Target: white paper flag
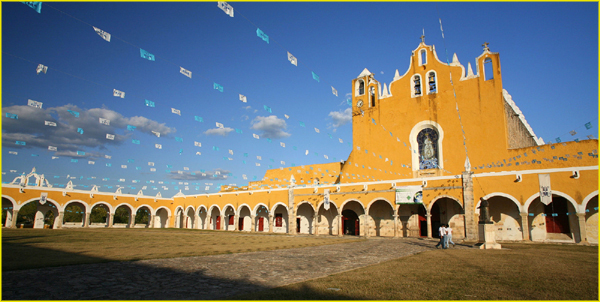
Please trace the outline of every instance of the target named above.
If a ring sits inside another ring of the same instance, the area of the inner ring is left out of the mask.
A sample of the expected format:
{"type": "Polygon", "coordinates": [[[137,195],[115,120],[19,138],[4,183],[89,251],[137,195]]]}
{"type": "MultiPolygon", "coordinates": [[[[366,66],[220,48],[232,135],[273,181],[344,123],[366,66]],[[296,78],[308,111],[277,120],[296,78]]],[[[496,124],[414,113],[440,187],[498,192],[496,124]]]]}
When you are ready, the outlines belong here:
{"type": "Polygon", "coordinates": [[[180,67],[180,73],[190,78],[192,78],[192,72],[182,67],[180,67]]]}
{"type": "Polygon", "coordinates": [[[154,131],[151,132],[156,135],[158,137],[160,137],[160,132],[154,131]]]}
{"type": "Polygon", "coordinates": [[[48,150],[51,151],[57,151],[57,147],[53,146],[48,146],[48,150]]]}
{"type": "Polygon", "coordinates": [[[152,172],[155,172],[156,170],[156,168],[150,168],[151,173],[152,172]]]}
{"type": "Polygon", "coordinates": [[[297,66],[297,58],[290,53],[288,52],[287,51],[288,59],[290,62],[292,64],[296,66],[297,66]]]}
{"type": "Polygon", "coordinates": [[[339,142],[342,143],[343,143],[343,141],[340,137],[339,139],[339,142]]]}
{"type": "Polygon", "coordinates": [[[257,134],[253,134],[253,138],[258,139],[259,139],[259,136],[257,134]]]}
{"type": "Polygon", "coordinates": [[[309,154],[309,150],[306,150],[305,153],[305,155],[308,155],[309,154]]]}
{"type": "Polygon", "coordinates": [[[43,103],[41,102],[36,101],[29,99],[28,102],[28,106],[36,108],[42,109],[42,107],[43,103]]]}
{"type": "Polygon", "coordinates": [[[229,154],[233,155],[233,153],[234,155],[233,150],[229,150],[229,154]]]}
{"type": "Polygon", "coordinates": [[[202,146],[201,142],[199,142],[195,141],[194,144],[195,146],[200,147],[202,146]]]}
{"type": "Polygon", "coordinates": [[[196,155],[201,155],[201,152],[196,152],[196,155]]]}
{"type": "Polygon", "coordinates": [[[113,96],[117,97],[124,98],[125,94],[125,92],[115,89],[113,89],[113,96]]]}
{"type": "Polygon", "coordinates": [[[218,2],[218,7],[222,10],[228,15],[231,17],[234,17],[234,11],[232,7],[227,2],[219,1],[218,2]]]}
{"type": "Polygon", "coordinates": [[[189,167],[184,167],[183,169],[187,171],[189,170],[189,167]]]}
{"type": "Polygon", "coordinates": [[[155,144],[155,148],[160,149],[162,149],[162,145],[160,144],[155,144]]]}
{"type": "Polygon", "coordinates": [[[284,114],[284,117],[287,119],[289,119],[289,116],[286,114],[284,114]]]}
{"type": "Polygon", "coordinates": [[[44,64],[39,64],[36,69],[37,74],[40,74],[40,72],[43,72],[45,75],[47,72],[48,67],[43,65],[44,64]]]}
{"type": "Polygon", "coordinates": [[[224,127],[224,125],[218,122],[216,122],[216,127],[223,129],[224,127]]]}
{"type": "Polygon", "coordinates": [[[93,27],[97,34],[103,38],[105,40],[109,42],[110,42],[111,38],[111,34],[108,33],[104,31],[99,29],[100,28],[93,27]]]}
{"type": "Polygon", "coordinates": [[[246,96],[245,96],[241,94],[239,94],[239,97],[240,101],[244,102],[245,104],[247,101],[247,100],[246,96]]]}
{"type": "Polygon", "coordinates": [[[94,165],[95,163],[95,161],[88,161],[88,164],[94,165]]]}
{"type": "Polygon", "coordinates": [[[281,163],[280,161],[281,165],[285,165],[285,161],[281,161],[281,163]]]}
{"type": "Polygon", "coordinates": [[[54,159],[58,159],[60,157],[54,156],[52,156],[53,161],[54,159]]]}
{"type": "Polygon", "coordinates": [[[51,126],[55,127],[58,125],[54,122],[49,121],[45,121],[45,125],[47,126],[51,126]]]}
{"type": "Polygon", "coordinates": [[[16,155],[19,153],[15,151],[9,151],[9,154],[16,155]]]}
{"type": "Polygon", "coordinates": [[[106,134],[106,139],[113,140],[115,139],[115,135],[111,134],[106,134]]]}
{"type": "Polygon", "coordinates": [[[148,162],[149,167],[150,166],[154,166],[154,162],[148,162]]]}
{"type": "Polygon", "coordinates": [[[318,128],[314,128],[317,133],[320,133],[320,130],[318,128]]]}
{"type": "Polygon", "coordinates": [[[102,118],[99,118],[99,123],[105,125],[110,125],[110,120],[102,118]]]}
{"type": "Polygon", "coordinates": [[[281,147],[285,147],[285,143],[281,142],[280,143],[281,147]]]}
{"type": "Polygon", "coordinates": [[[260,163],[256,163],[255,162],[256,166],[260,166],[260,163]]]}
{"type": "Polygon", "coordinates": [[[172,113],[179,115],[181,115],[180,110],[173,108],[171,108],[172,113]]]}
{"type": "Polygon", "coordinates": [[[325,157],[323,158],[328,159],[328,156],[326,155],[323,156],[325,157]]]}
{"type": "Polygon", "coordinates": [[[337,90],[333,87],[331,87],[332,89],[332,93],[336,96],[338,96],[338,94],[337,90]]]}
{"type": "Polygon", "coordinates": [[[121,165],[121,168],[126,169],[127,167],[127,165],[121,165]]]}
{"type": "Polygon", "coordinates": [[[111,159],[113,157],[109,155],[105,155],[106,160],[107,159],[111,159]]]}
{"type": "Polygon", "coordinates": [[[258,161],[259,160],[262,160],[262,157],[261,156],[257,156],[258,161]]]}

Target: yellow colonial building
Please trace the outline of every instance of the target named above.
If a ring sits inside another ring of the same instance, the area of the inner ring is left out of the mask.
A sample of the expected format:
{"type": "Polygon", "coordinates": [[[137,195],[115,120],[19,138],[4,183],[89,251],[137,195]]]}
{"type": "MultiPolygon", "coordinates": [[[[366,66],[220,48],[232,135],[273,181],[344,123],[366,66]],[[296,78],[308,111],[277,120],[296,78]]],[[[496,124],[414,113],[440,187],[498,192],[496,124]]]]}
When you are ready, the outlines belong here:
{"type": "Polygon", "coordinates": [[[510,95],[503,87],[499,54],[490,51],[486,43],[474,67],[461,65],[455,54],[451,63],[440,62],[434,47],[421,42],[412,53],[408,68],[402,75],[397,71],[391,83],[381,83],[365,68],[352,83],[353,150],[344,162],[268,170],[264,178],[245,187],[223,187],[219,193],[186,196],[180,192],[172,198],[153,197],[127,194],[75,190],[71,185],[64,188],[50,188],[41,176],[34,172],[2,187],[3,208],[8,211],[4,225],[15,228],[18,210],[32,201],[38,206],[34,227],[44,227],[44,217],[50,212],[55,213],[53,227],[169,227],[251,232],[268,232],[330,236],[436,237],[439,224],[449,224],[454,230],[454,238],[471,242],[478,241],[479,202],[487,199],[496,240],[589,243],[598,243],[598,140],[547,144],[537,137],[510,95]],[[64,211],[68,205],[77,205],[85,214],[80,222],[64,222],[64,211]],[[108,213],[106,221],[90,223],[90,214],[98,206],[108,213]],[[125,208],[129,214],[128,223],[114,223],[113,218],[118,208],[125,208]],[[140,210],[150,214],[148,223],[135,225],[135,216],[140,210]],[[37,186],[27,186],[29,177],[35,177],[37,186]]]}

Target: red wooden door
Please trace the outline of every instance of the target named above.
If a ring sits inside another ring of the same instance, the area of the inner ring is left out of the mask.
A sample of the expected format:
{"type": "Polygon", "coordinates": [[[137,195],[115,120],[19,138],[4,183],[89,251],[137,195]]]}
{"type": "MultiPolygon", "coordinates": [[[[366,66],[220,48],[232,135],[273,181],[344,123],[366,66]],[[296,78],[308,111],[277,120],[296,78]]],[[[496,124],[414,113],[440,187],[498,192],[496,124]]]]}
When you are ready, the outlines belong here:
{"type": "Polygon", "coordinates": [[[220,230],[220,216],[217,216],[216,219],[216,229],[219,230],[220,230]]]}
{"type": "Polygon", "coordinates": [[[234,223],[234,215],[229,215],[229,218],[228,225],[234,225],[235,221],[234,223]]]}
{"type": "Polygon", "coordinates": [[[244,218],[242,217],[241,216],[238,220],[238,230],[241,231],[243,230],[244,222],[244,218]]]}
{"type": "Polygon", "coordinates": [[[258,230],[259,232],[263,232],[264,230],[264,219],[263,217],[259,217],[258,226],[258,230]]]}

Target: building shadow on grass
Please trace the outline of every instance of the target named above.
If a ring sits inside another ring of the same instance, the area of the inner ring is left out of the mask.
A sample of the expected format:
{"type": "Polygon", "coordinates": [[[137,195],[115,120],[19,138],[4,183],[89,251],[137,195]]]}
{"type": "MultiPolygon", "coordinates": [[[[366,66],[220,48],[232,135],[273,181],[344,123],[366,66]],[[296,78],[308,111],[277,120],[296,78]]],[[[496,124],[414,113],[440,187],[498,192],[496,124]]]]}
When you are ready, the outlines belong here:
{"type": "MultiPolygon", "coordinates": [[[[198,300],[243,299],[238,297],[255,293],[271,293],[258,299],[308,299],[347,300],[352,298],[341,295],[334,291],[325,294],[306,288],[294,291],[277,288],[270,291],[271,287],[267,285],[254,283],[241,277],[236,280],[212,276],[204,269],[189,269],[176,261],[164,263],[160,267],[141,261],[125,261],[117,262],[106,259],[43,248],[33,247],[17,243],[3,242],[2,300],[198,300]],[[65,266],[65,258],[71,264],[65,266]],[[21,268],[39,267],[32,269],[21,268]]],[[[231,263],[231,269],[236,270],[236,263],[231,263]]],[[[197,257],[198,261],[202,261],[202,257],[197,257]]]]}

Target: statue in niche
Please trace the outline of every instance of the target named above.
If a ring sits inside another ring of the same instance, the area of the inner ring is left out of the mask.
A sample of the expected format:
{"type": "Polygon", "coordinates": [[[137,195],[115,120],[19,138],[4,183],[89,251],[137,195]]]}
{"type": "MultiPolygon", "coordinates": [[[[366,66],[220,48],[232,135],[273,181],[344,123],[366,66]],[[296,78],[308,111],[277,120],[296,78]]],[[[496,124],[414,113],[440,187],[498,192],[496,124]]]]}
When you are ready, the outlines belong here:
{"type": "Polygon", "coordinates": [[[424,142],[423,154],[424,158],[424,159],[429,160],[433,159],[435,155],[435,151],[434,151],[432,142],[429,136],[427,136],[424,142]]]}
{"type": "Polygon", "coordinates": [[[438,134],[434,129],[428,128],[421,131],[418,136],[417,139],[419,145],[420,169],[434,169],[439,168],[438,163],[437,152],[437,148],[438,134]]]}

